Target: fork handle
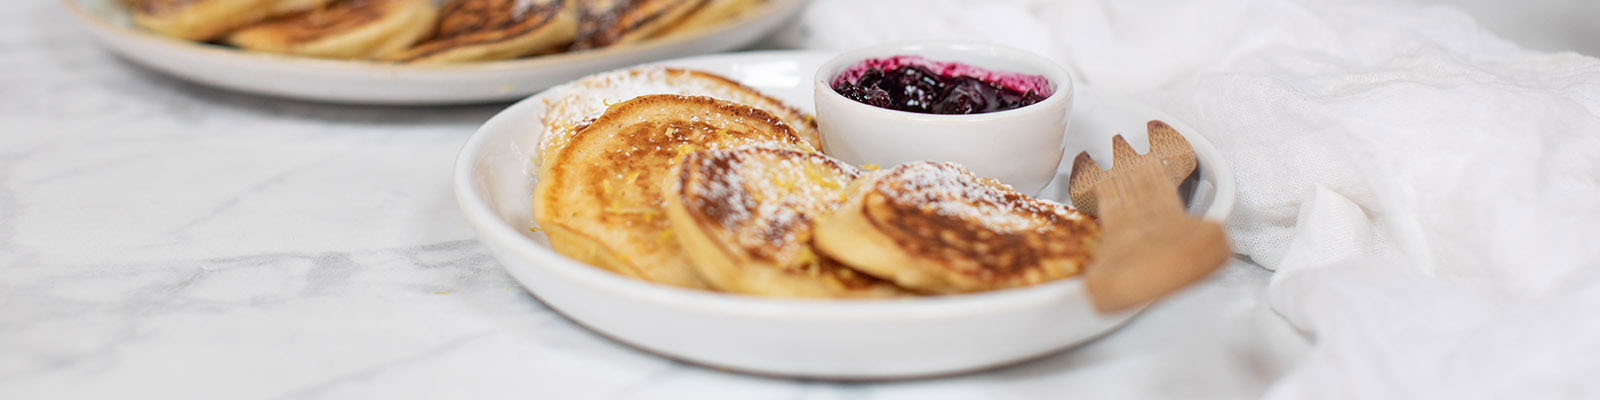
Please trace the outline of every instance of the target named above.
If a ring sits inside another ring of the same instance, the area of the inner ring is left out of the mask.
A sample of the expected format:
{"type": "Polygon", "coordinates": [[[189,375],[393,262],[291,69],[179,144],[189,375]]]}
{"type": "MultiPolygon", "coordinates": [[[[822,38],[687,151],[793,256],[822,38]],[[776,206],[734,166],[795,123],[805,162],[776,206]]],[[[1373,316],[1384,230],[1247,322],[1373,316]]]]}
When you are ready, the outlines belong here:
{"type": "Polygon", "coordinates": [[[1221,266],[1232,254],[1220,225],[1188,216],[1183,210],[1174,186],[1164,178],[1161,167],[1155,163],[1141,163],[1098,184],[1095,190],[1105,231],[1095,260],[1086,270],[1084,279],[1092,303],[1101,312],[1121,311],[1151,302],[1199,281],[1221,266]]]}

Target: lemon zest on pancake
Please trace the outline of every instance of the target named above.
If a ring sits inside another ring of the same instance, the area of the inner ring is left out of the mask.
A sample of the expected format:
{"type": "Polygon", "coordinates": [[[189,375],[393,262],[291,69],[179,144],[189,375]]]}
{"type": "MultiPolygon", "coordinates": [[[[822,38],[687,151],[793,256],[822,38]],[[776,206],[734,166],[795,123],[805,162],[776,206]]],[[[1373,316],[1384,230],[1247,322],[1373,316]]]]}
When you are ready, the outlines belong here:
{"type": "Polygon", "coordinates": [[[813,183],[829,189],[838,189],[842,187],[837,183],[820,175],[814,168],[806,167],[802,169],[804,170],[809,180],[813,183]]]}
{"type": "Polygon", "coordinates": [[[672,162],[676,162],[680,161],[689,154],[698,150],[698,146],[691,143],[682,143],[675,150],[675,155],[672,162]]]}
{"type": "Polygon", "coordinates": [[[786,193],[792,193],[795,189],[795,183],[790,174],[780,174],[774,179],[774,183],[786,193]]]}

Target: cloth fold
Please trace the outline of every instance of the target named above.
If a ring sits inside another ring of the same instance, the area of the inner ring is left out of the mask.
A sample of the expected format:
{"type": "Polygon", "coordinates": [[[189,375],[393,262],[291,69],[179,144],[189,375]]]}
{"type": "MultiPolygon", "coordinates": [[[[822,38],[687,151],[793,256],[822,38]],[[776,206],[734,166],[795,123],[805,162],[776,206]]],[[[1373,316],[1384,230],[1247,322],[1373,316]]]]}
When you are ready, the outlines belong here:
{"type": "Polygon", "coordinates": [[[1237,251],[1276,273],[1268,290],[1268,304],[1314,342],[1313,352],[1269,391],[1271,398],[1574,398],[1600,395],[1600,272],[1600,66],[1600,61],[1571,53],[1533,53],[1484,31],[1468,15],[1450,8],[1381,0],[1071,0],[1065,1],[817,0],[783,41],[802,47],[842,49],[895,40],[951,38],[991,41],[1035,51],[1072,68],[1084,84],[1141,98],[1202,130],[1234,165],[1240,188],[1236,212],[1226,225],[1237,251]]]}

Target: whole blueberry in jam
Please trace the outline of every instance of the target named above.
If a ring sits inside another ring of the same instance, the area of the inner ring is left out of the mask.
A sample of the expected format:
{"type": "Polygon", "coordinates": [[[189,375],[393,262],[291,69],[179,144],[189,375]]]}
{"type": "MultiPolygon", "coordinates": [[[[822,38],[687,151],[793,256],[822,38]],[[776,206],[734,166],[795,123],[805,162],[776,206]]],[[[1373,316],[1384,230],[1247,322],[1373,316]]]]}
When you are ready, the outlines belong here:
{"type": "Polygon", "coordinates": [[[1040,102],[1050,95],[1033,89],[1023,91],[1007,87],[997,82],[963,74],[943,74],[930,70],[929,66],[869,60],[886,66],[866,66],[854,72],[855,79],[837,79],[832,86],[836,92],[854,101],[882,108],[929,114],[977,114],[1015,109],[1040,102]]]}

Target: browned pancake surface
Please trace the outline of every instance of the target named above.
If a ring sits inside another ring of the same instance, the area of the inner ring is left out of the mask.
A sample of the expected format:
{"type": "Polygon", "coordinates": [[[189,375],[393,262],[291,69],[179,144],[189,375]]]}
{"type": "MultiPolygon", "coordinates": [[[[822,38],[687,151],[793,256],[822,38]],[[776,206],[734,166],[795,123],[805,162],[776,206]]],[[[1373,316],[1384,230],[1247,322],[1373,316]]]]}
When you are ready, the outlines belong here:
{"type": "Polygon", "coordinates": [[[563,11],[564,2],[560,0],[453,0],[441,8],[438,27],[435,36],[415,46],[407,55],[409,60],[422,58],[460,47],[473,45],[495,43],[530,33],[544,26],[563,11]]]}
{"type": "Polygon", "coordinates": [[[602,266],[624,274],[668,284],[695,287],[693,267],[677,242],[670,237],[670,224],[664,212],[662,184],[668,172],[688,155],[703,149],[760,144],[806,149],[806,145],[779,118],[758,109],[705,97],[669,95],[649,95],[616,104],[557,153],[541,176],[535,190],[535,217],[552,235],[553,243],[559,234],[602,248],[606,256],[598,258],[567,252],[591,250],[572,247],[555,249],[583,261],[606,263],[615,258],[616,264],[602,266]]]}
{"type": "Polygon", "coordinates": [[[748,257],[789,268],[785,273],[816,276],[823,275],[836,280],[847,288],[861,288],[883,284],[882,281],[857,273],[830,260],[811,262],[796,259],[810,256],[812,223],[814,219],[837,208],[844,200],[843,189],[861,173],[853,167],[819,153],[776,148],[746,147],[697,152],[686,159],[680,179],[681,195],[690,216],[711,228],[712,235],[748,257]]]}
{"type": "Polygon", "coordinates": [[[994,287],[1036,283],[1061,277],[1048,275],[1039,268],[1047,260],[1076,260],[1078,266],[1086,264],[1099,233],[1098,224],[1088,216],[1061,204],[1032,198],[1009,189],[992,180],[979,178],[955,164],[926,162],[900,165],[887,173],[866,196],[864,210],[869,221],[909,254],[920,258],[943,261],[931,265],[994,287]]]}
{"type": "Polygon", "coordinates": [[[541,159],[551,158],[555,152],[563,148],[574,134],[590,124],[609,104],[648,94],[675,94],[712,97],[739,103],[771,113],[779,118],[814,149],[821,149],[820,136],[815,119],[810,115],[760,91],[720,75],[697,70],[652,66],[638,67],[595,74],[549,90],[554,100],[547,102],[547,111],[542,118],[546,131],[541,140],[539,154],[541,159]]]}
{"type": "Polygon", "coordinates": [[[860,174],[855,168],[821,154],[791,150],[754,147],[697,152],[686,159],[683,173],[679,177],[684,201],[691,215],[726,232],[739,243],[742,250],[753,258],[771,261],[806,245],[803,240],[797,240],[797,234],[806,236],[813,218],[818,214],[830,211],[842,202],[841,189],[860,174]],[[751,172],[761,175],[759,179],[752,179],[751,172]]]}
{"type": "Polygon", "coordinates": [[[669,24],[677,21],[660,21],[675,10],[685,7],[703,7],[707,0],[591,0],[580,2],[578,36],[573,48],[580,49],[603,47],[618,43],[627,35],[653,23],[669,24]]]}
{"type": "Polygon", "coordinates": [[[131,0],[130,3],[136,11],[147,14],[158,15],[171,12],[182,8],[187,5],[203,0],[131,0]]]}
{"type": "Polygon", "coordinates": [[[386,5],[396,0],[341,0],[326,8],[294,14],[262,23],[255,26],[268,28],[281,35],[288,44],[298,44],[325,37],[330,34],[357,28],[384,17],[386,5]]]}

